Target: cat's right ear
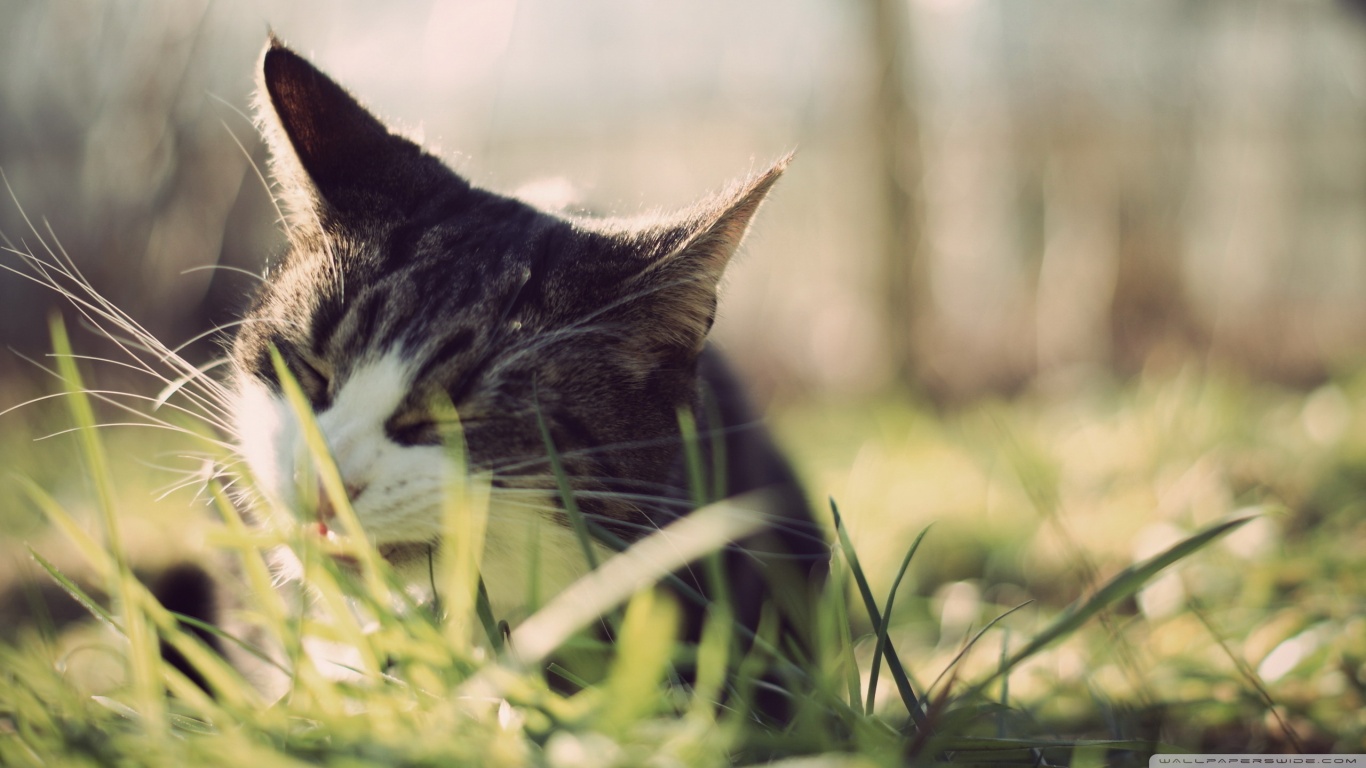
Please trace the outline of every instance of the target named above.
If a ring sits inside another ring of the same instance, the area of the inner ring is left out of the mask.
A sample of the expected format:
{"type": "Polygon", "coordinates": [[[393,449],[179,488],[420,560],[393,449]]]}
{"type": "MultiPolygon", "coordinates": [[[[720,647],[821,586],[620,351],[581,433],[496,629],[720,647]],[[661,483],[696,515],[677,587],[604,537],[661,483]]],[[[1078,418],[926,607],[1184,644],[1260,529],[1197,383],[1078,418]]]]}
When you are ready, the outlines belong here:
{"type": "Polygon", "coordinates": [[[410,140],[391,132],[385,124],[359,104],[347,91],[272,35],[262,56],[257,111],[261,129],[270,149],[274,174],[288,212],[290,228],[297,234],[394,216],[408,210],[431,194],[436,186],[459,178],[410,140]]]}

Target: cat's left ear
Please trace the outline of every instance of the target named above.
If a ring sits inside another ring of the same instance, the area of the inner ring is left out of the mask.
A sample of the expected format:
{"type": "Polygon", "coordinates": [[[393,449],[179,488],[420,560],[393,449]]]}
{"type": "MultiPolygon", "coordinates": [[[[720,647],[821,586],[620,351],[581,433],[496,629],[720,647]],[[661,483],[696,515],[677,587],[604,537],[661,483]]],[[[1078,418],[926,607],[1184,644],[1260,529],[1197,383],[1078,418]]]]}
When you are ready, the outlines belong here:
{"type": "Polygon", "coordinates": [[[272,165],[293,229],[306,231],[323,226],[344,226],[392,217],[420,203],[443,185],[463,184],[451,171],[415,143],[395,133],[357,102],[345,89],[272,35],[262,56],[257,115],[271,151],[272,165]]]}
{"type": "Polygon", "coordinates": [[[738,249],[757,210],[792,158],[791,152],[767,169],[696,205],[685,214],[682,222],[674,231],[681,234],[681,241],[639,275],[636,280],[649,284],[640,289],[648,294],[652,311],[646,327],[656,343],[699,351],[714,321],[719,283],[726,267],[738,249]]]}

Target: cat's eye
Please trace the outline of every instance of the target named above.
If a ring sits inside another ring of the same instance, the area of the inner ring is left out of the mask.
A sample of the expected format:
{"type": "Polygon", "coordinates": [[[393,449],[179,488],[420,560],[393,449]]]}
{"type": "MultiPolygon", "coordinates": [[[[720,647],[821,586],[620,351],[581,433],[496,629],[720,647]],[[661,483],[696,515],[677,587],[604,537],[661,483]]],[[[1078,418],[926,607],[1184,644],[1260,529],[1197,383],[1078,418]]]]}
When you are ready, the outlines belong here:
{"type": "Polygon", "coordinates": [[[306,376],[321,384],[323,388],[327,387],[331,379],[330,373],[327,371],[331,367],[319,361],[318,362],[312,361],[305,357],[300,357],[298,361],[300,368],[304,371],[306,376]]]}
{"type": "Polygon", "coordinates": [[[412,446],[421,445],[439,445],[441,441],[441,434],[438,423],[426,413],[415,411],[398,415],[390,419],[386,425],[386,431],[394,442],[404,445],[412,446]]]}
{"type": "Polygon", "coordinates": [[[315,409],[324,406],[329,400],[331,377],[331,366],[325,362],[294,350],[281,347],[281,351],[291,373],[310,400],[315,409]]]}
{"type": "Polygon", "coordinates": [[[386,423],[385,428],[392,440],[403,445],[440,445],[458,431],[460,422],[453,409],[448,406],[425,409],[414,409],[397,414],[386,423]]]}

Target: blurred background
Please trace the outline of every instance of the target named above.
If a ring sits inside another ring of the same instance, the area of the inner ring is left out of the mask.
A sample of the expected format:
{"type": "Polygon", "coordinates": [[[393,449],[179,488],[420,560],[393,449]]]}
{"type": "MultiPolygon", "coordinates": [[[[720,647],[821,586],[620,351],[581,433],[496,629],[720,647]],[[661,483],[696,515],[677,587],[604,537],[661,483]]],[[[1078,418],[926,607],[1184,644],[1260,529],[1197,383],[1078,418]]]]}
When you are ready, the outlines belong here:
{"type": "MultiPolygon", "coordinates": [[[[421,136],[473,180],[505,191],[548,176],[566,178],[597,209],[623,212],[680,205],[796,147],[798,155],[730,278],[718,335],[768,393],[788,395],[864,394],[901,386],[941,403],[1110,372],[1124,375],[1189,358],[1217,359],[1278,382],[1313,383],[1362,352],[1366,329],[1366,22],[1343,2],[1165,0],[1119,3],[989,0],[766,0],[661,4],[487,0],[378,6],[369,3],[10,0],[0,10],[0,161],[14,196],[0,204],[0,231],[20,240],[27,234],[19,209],[44,220],[99,290],[172,344],[234,317],[251,283],[236,273],[195,268],[225,265],[256,271],[281,246],[279,228],[263,181],[264,153],[248,117],[256,59],[269,27],[345,84],[373,109],[421,136]]],[[[18,280],[0,280],[3,344],[34,354],[47,345],[43,317],[61,301],[18,280]]],[[[33,374],[8,354],[0,362],[4,381],[33,374]]]]}
{"type": "MultiPolygon", "coordinates": [[[[1077,718],[1122,699],[1151,708],[1176,696],[1214,706],[1198,737],[1213,746],[1308,743],[1326,750],[1366,735],[1366,603],[1361,594],[1366,447],[1366,15],[1359,4],[1321,0],[761,0],[642,4],[618,0],[480,0],[406,3],[165,0],[5,0],[0,7],[0,231],[21,251],[59,242],[96,289],[172,347],[236,318],[252,288],[256,273],[284,243],[264,179],[265,154],[249,117],[255,65],[270,28],[380,114],[417,135],[474,182],[506,192],[545,178],[566,178],[593,209],[622,213],[680,206],[796,148],[797,155],[729,273],[716,335],[755,385],[817,499],[838,498],[877,588],[887,585],[908,542],[930,521],[938,526],[916,562],[917,594],[898,603],[899,636],[932,671],[970,627],[1033,597],[1040,617],[1093,588],[1104,576],[1237,509],[1263,515],[1202,567],[1147,591],[1101,633],[1035,668],[1047,714],[1077,718]],[[1274,707],[1247,681],[1249,669],[1275,697],[1274,707]],[[1140,615],[1151,629],[1119,630],[1140,615]],[[1219,604],[1211,619],[1188,606],[1219,604]]],[[[62,298],[10,273],[0,280],[1,409],[53,390],[54,380],[27,361],[50,350],[46,318],[57,309],[79,324],[62,298]]],[[[166,524],[192,528],[182,493],[160,467],[190,455],[159,437],[111,437],[133,483],[172,494],[127,493],[134,550],[153,565],[184,554],[165,543],[166,524]]],[[[59,406],[34,405],[0,418],[4,461],[76,508],[89,505],[71,440],[31,441],[65,427],[59,406]]],[[[22,571],[19,539],[44,541],[40,515],[8,490],[0,515],[14,558],[0,558],[0,584],[22,571]]],[[[88,367],[95,384],[152,394],[161,386],[108,364],[88,367]]],[[[222,349],[213,337],[192,343],[184,354],[201,363],[222,349]]],[[[75,332],[77,350],[101,349],[94,334],[75,332]]]]}

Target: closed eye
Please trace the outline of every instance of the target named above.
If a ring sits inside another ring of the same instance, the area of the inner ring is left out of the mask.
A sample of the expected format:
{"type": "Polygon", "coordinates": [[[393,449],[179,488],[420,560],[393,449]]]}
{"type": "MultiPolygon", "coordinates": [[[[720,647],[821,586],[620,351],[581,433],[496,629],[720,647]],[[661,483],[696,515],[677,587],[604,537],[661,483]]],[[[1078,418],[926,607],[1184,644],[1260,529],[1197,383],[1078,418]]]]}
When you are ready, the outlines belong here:
{"type": "Polygon", "coordinates": [[[421,445],[440,445],[459,431],[460,421],[451,407],[438,407],[430,409],[415,409],[397,414],[386,423],[386,431],[392,440],[402,445],[414,446],[421,445]]]}
{"type": "Polygon", "coordinates": [[[331,366],[322,361],[313,359],[294,350],[281,347],[281,352],[291,372],[309,399],[314,409],[321,409],[330,403],[331,366]]]}
{"type": "Polygon", "coordinates": [[[386,427],[386,431],[392,440],[398,444],[407,446],[430,445],[437,445],[441,443],[439,431],[434,422],[427,420],[412,420],[399,424],[389,423],[386,427]]]}

